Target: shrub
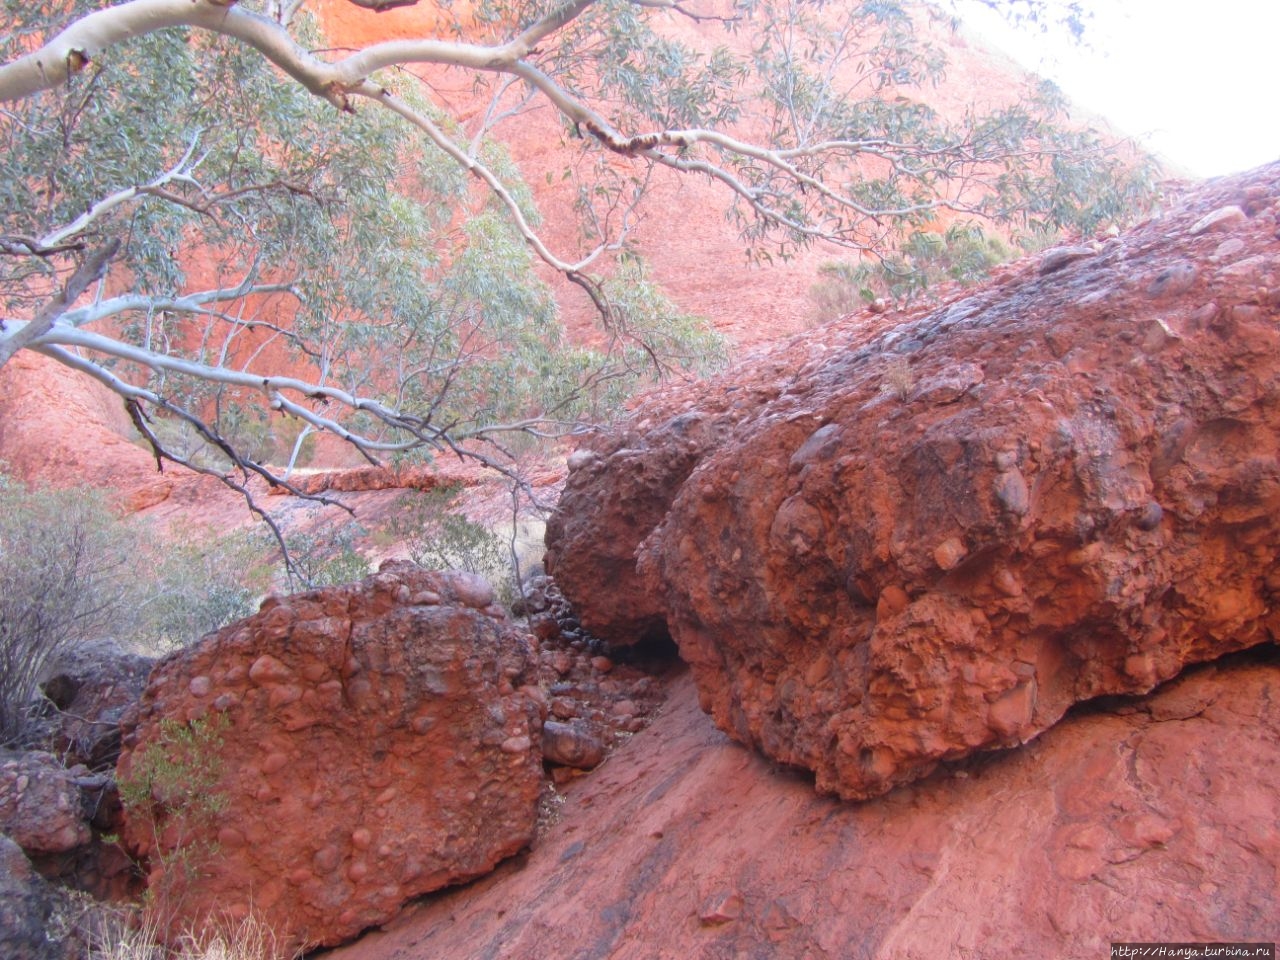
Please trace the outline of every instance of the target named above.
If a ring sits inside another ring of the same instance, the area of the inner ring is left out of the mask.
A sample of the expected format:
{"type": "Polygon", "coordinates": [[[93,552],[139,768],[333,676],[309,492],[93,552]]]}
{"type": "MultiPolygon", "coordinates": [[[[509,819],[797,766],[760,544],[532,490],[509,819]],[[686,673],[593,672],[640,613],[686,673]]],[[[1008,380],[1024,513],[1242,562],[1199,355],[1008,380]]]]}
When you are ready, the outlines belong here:
{"type": "Polygon", "coordinates": [[[32,708],[39,684],[62,652],[83,641],[107,635],[123,637],[130,633],[140,584],[134,565],[139,543],[98,494],[79,490],[56,491],[32,490],[0,474],[0,743],[12,744],[30,740],[36,729],[32,708]]]}
{"type": "Polygon", "coordinates": [[[184,893],[217,854],[217,842],[206,840],[218,815],[226,808],[226,796],[218,789],[224,772],[220,752],[228,723],[225,715],[184,722],[171,718],[161,720],[155,738],[128,757],[128,767],[122,767],[118,784],[121,801],[131,830],[145,838],[151,868],[143,915],[167,943],[176,940],[176,919],[181,913],[184,893]]]}
{"type": "Polygon", "coordinates": [[[210,632],[255,612],[257,597],[267,590],[266,575],[262,568],[263,553],[248,534],[234,533],[218,536],[209,528],[181,527],[170,530],[165,537],[165,545],[157,549],[146,597],[140,604],[135,639],[140,645],[162,652],[189,644],[210,632]]]}
{"type": "Polygon", "coordinates": [[[411,560],[423,567],[435,570],[461,570],[479,574],[490,581],[500,602],[509,605],[517,595],[518,589],[510,546],[503,538],[483,525],[469,519],[456,508],[460,487],[448,486],[425,492],[412,491],[400,499],[391,530],[404,542],[411,560]]]}
{"type": "Polygon", "coordinates": [[[285,543],[289,554],[286,575],[287,582],[279,585],[291,588],[313,589],[357,581],[369,575],[372,566],[359,550],[356,540],[365,533],[363,527],[353,521],[343,524],[323,523],[307,531],[285,535],[285,543]]]}
{"type": "Polygon", "coordinates": [[[967,285],[985,278],[992,267],[1009,259],[1012,253],[999,238],[989,235],[977,224],[955,224],[944,233],[917,231],[909,236],[898,253],[874,263],[836,261],[823,264],[819,269],[821,278],[809,291],[815,315],[819,321],[849,314],[880,297],[901,303],[908,302],[938,283],[950,280],[967,285]]]}

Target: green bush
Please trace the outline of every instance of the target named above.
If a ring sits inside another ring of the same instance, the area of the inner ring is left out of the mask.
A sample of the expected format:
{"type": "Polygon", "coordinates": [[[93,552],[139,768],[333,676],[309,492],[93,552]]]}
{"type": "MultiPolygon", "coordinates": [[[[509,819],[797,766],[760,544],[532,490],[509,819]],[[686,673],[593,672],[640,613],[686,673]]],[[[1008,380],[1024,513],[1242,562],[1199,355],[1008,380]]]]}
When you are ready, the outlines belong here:
{"type": "Polygon", "coordinates": [[[139,542],[114,514],[100,494],[76,490],[31,490],[0,474],[0,743],[21,743],[34,735],[37,726],[31,712],[40,682],[64,651],[82,642],[104,636],[126,637],[132,632],[141,581],[135,568],[139,542]]]}
{"type": "Polygon", "coordinates": [[[363,527],[352,521],[344,524],[322,523],[307,531],[285,535],[285,545],[289,554],[283,582],[277,582],[276,586],[285,589],[313,589],[353,582],[368,576],[372,571],[370,563],[360,552],[356,541],[366,532],[363,527]]]}
{"type": "Polygon", "coordinates": [[[404,543],[413,562],[432,570],[463,570],[484,576],[493,586],[500,602],[509,605],[516,597],[518,590],[510,546],[503,538],[486,527],[469,519],[456,508],[460,487],[448,486],[425,492],[412,492],[399,499],[391,530],[404,543]]]}
{"type": "Polygon", "coordinates": [[[151,870],[143,914],[167,942],[176,939],[175,918],[180,916],[185,891],[198,880],[218,852],[217,841],[207,840],[219,815],[227,808],[227,798],[220,788],[224,767],[220,756],[229,722],[224,714],[185,722],[172,718],[161,719],[154,738],[131,756],[119,779],[120,800],[132,832],[145,838],[151,870]],[[169,837],[180,838],[176,843],[165,839],[169,837]]]}
{"type": "Polygon", "coordinates": [[[999,238],[988,234],[977,224],[955,224],[944,233],[918,231],[911,234],[898,252],[875,262],[835,261],[823,264],[819,269],[821,279],[809,290],[816,320],[821,321],[852,313],[878,298],[906,304],[936,284],[948,281],[970,284],[985,278],[993,267],[1010,259],[1011,252],[999,238]]]}
{"type": "Polygon", "coordinates": [[[133,637],[139,644],[161,652],[184,646],[233,621],[250,615],[255,611],[258,597],[268,588],[266,572],[262,570],[264,553],[247,533],[233,533],[221,536],[206,528],[179,527],[170,530],[165,537],[165,545],[157,549],[145,597],[139,605],[139,620],[133,637]]]}

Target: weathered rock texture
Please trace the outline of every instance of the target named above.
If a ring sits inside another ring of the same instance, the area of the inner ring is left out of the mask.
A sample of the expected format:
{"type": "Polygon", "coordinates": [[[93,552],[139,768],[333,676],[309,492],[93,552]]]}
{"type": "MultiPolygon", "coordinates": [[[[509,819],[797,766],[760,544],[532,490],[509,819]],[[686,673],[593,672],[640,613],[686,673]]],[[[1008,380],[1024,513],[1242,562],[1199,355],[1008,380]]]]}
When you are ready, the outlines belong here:
{"type": "Polygon", "coordinates": [[[47,884],[34,869],[17,843],[0,832],[0,955],[7,960],[63,960],[68,952],[48,937],[46,929],[54,907],[54,897],[47,884]]]}
{"type": "Polygon", "coordinates": [[[1280,907],[1280,802],[1271,773],[1280,761],[1280,664],[1272,654],[1198,669],[1146,698],[1072,715],[1023,749],[962,761],[954,768],[867,803],[849,804],[817,796],[807,778],[785,774],[715,731],[699,710],[692,684],[679,683],[662,714],[603,767],[575,785],[554,825],[519,866],[505,866],[469,887],[441,893],[410,909],[394,928],[333,953],[332,960],[420,960],[432,957],[699,960],[778,957],[784,960],[919,960],[1029,957],[1087,960],[1108,956],[1110,941],[1273,940],[1280,907]]]}
{"type": "Polygon", "coordinates": [[[73,770],[66,768],[51,754],[39,751],[23,752],[0,750],[0,831],[15,841],[29,855],[35,855],[66,852],[90,842],[91,834],[89,824],[90,814],[85,811],[78,778],[89,773],[84,767],[73,770]]]}
{"type": "Polygon", "coordinates": [[[1280,164],[1244,177],[1212,182],[1164,215],[1084,256],[1046,254],[971,295],[892,327],[855,317],[784,345],[712,383],[654,398],[616,431],[576,454],[558,515],[548,527],[548,566],[590,630],[617,640],[662,618],[693,668],[704,704],[721,728],[780,761],[813,769],[820,789],[862,799],[927,773],[941,760],[1027,741],[1057,721],[1073,703],[1103,694],[1145,692],[1189,664],[1280,636],[1280,326],[1280,164]]]}
{"type": "Polygon", "coordinates": [[[218,748],[198,761],[217,778],[211,790],[226,806],[219,813],[185,816],[156,797],[159,814],[154,830],[144,816],[129,816],[125,840],[150,861],[152,889],[161,890],[182,921],[254,912],[295,945],[333,944],[389,919],[403,902],[424,892],[479,876],[527,844],[532,834],[542,776],[537,700],[522,686],[535,662],[531,639],[502,620],[487,584],[470,574],[432,574],[406,563],[390,563],[364,582],[266,602],[258,614],[207,637],[194,647],[167,658],[155,670],[142,700],[136,728],[127,727],[118,773],[122,785],[144,768],[146,751],[164,737],[164,725],[205,719],[221,726],[218,748]],[[195,851],[199,877],[184,880],[180,851],[195,851]],[[205,856],[202,846],[215,842],[218,851],[205,856]]]}

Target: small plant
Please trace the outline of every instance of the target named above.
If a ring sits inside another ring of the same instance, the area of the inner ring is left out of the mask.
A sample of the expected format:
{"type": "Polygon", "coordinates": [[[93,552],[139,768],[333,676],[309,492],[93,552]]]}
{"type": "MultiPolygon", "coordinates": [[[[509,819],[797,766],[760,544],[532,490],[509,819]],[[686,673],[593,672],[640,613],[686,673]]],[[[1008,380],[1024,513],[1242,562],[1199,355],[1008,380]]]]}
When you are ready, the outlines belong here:
{"type": "Polygon", "coordinates": [[[353,521],[345,524],[322,524],[309,531],[286,535],[285,542],[289,553],[287,569],[288,586],[313,589],[358,581],[372,572],[369,562],[358,549],[357,540],[366,531],[353,521]]]}
{"type": "Polygon", "coordinates": [[[915,378],[907,360],[902,357],[894,357],[887,362],[884,369],[882,385],[882,391],[890,394],[905,402],[915,384],[915,378]]]}
{"type": "Polygon", "coordinates": [[[817,320],[825,320],[851,313],[880,297],[906,304],[941,282],[952,281],[967,285],[985,278],[992,267],[1009,259],[1011,252],[998,237],[988,235],[978,224],[955,224],[942,233],[931,231],[917,231],[911,234],[898,252],[873,263],[846,261],[828,262],[819,268],[821,279],[811,288],[810,295],[817,320]]]}
{"type": "Polygon", "coordinates": [[[227,799],[219,789],[224,769],[219,758],[228,721],[224,714],[185,722],[174,719],[161,719],[155,738],[130,756],[118,782],[121,801],[132,836],[142,839],[151,870],[144,908],[144,920],[167,942],[174,940],[176,922],[186,891],[217,853],[217,843],[210,839],[217,816],[226,809],[227,799]]]}
{"type": "Polygon", "coordinates": [[[0,474],[0,744],[21,743],[35,737],[38,726],[33,711],[38,685],[63,652],[80,643],[107,635],[128,636],[141,584],[133,565],[138,555],[138,541],[99,494],[80,490],[55,491],[31,490],[0,474]]]}
{"type": "Polygon", "coordinates": [[[518,593],[510,546],[503,538],[479,523],[474,522],[456,509],[460,487],[450,486],[423,492],[412,492],[401,498],[392,527],[393,533],[405,543],[411,560],[423,567],[436,570],[463,570],[484,576],[493,585],[499,601],[509,605],[518,593]]]}
{"type": "Polygon", "coordinates": [[[227,917],[215,920],[201,930],[183,932],[169,948],[161,945],[161,932],[153,919],[144,918],[139,922],[127,916],[110,917],[103,922],[89,947],[88,960],[282,960],[299,956],[296,951],[287,949],[279,936],[255,914],[239,919],[227,917]]]}
{"type": "Polygon", "coordinates": [[[267,589],[267,578],[260,564],[261,552],[249,535],[235,533],[219,536],[207,528],[185,527],[169,531],[152,569],[147,596],[140,604],[136,640],[140,645],[162,652],[186,645],[230,622],[249,615],[255,610],[255,599],[267,589]]]}

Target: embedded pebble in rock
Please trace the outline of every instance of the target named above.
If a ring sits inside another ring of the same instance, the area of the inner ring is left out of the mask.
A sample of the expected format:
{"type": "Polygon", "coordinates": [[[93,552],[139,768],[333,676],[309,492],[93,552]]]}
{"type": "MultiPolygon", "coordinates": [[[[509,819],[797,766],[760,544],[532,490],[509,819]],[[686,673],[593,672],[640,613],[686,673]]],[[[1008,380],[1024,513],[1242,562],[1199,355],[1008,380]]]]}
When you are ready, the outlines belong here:
{"type": "Polygon", "coordinates": [[[578,723],[566,723],[548,720],[544,723],[542,733],[542,753],[547,762],[584,770],[595,768],[605,757],[605,746],[603,740],[585,725],[578,723]]]}
{"type": "Polygon", "coordinates": [[[703,705],[723,730],[780,762],[813,770],[818,789],[861,800],[929,773],[941,761],[1024,743],[1057,722],[1075,702],[1107,694],[1145,692],[1192,663],[1280,637],[1280,596],[1269,578],[1280,559],[1280,297],[1280,248],[1271,218],[1246,219],[1237,204],[1246,192],[1280,193],[1280,163],[1246,175],[1209,181],[1154,219],[1047,276],[1027,260],[1000,281],[898,320],[858,315],[786,341],[712,380],[648,396],[628,419],[586,441],[597,458],[570,478],[548,529],[548,566],[588,629],[604,637],[635,629],[640,609],[652,634],[666,627],[694,672],[703,705]],[[1212,261],[1227,227],[1244,245],[1229,263],[1212,261]],[[913,392],[885,392],[887,379],[917,384],[913,392]],[[955,387],[933,393],[922,387],[951,378],[955,387]]]}
{"type": "Polygon", "coordinates": [[[143,822],[127,821],[122,835],[132,850],[150,859],[151,885],[163,882],[181,913],[177,930],[211,916],[255,911],[291,948],[338,944],[392,917],[404,902],[426,892],[482,875],[531,842],[542,776],[540,695],[531,693],[537,662],[532,638],[484,612],[493,591],[474,575],[433,573],[395,561],[361,582],[267,601],[257,615],[229,626],[162,661],[154,671],[125,738],[118,776],[127,779],[139,756],[160,741],[164,723],[216,722],[217,746],[202,762],[217,772],[214,790],[226,805],[208,821],[183,820],[181,811],[163,811],[155,836],[143,822]],[[185,829],[189,844],[218,843],[218,852],[194,874],[162,873],[185,829]]]}
{"type": "Polygon", "coordinates": [[[1050,249],[1043,254],[1038,271],[1042,276],[1058,271],[1069,264],[1079,260],[1095,256],[1098,252],[1091,247],[1081,246],[1070,246],[1050,249]]]}
{"type": "Polygon", "coordinates": [[[1187,231],[1193,237],[1209,231],[1218,230],[1228,230],[1246,221],[1248,217],[1238,205],[1227,205],[1212,211],[1201,218],[1187,231]]]}

